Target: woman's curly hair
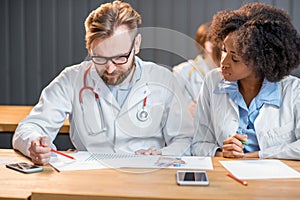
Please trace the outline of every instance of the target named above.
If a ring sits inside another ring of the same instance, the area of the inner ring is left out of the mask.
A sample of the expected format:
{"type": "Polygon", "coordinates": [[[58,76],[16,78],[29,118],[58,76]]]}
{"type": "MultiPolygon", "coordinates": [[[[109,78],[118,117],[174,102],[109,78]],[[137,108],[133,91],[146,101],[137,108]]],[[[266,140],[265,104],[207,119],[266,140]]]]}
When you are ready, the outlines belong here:
{"type": "Polygon", "coordinates": [[[211,27],[210,36],[216,44],[221,45],[223,41],[229,33],[233,32],[234,44],[233,44],[237,51],[237,53],[248,67],[252,67],[255,73],[258,78],[265,78],[269,81],[274,82],[279,81],[282,79],[300,64],[300,37],[293,25],[289,16],[285,11],[272,6],[261,3],[248,3],[241,7],[240,9],[232,11],[221,11],[214,15],[211,27]]]}

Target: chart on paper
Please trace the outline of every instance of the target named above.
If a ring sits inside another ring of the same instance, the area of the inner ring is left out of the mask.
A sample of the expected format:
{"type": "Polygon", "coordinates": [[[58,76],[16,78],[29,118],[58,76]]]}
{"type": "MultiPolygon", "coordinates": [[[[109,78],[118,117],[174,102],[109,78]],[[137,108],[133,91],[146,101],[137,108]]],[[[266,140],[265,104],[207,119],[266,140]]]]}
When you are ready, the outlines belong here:
{"type": "Polygon", "coordinates": [[[78,151],[80,152],[70,154],[76,159],[72,160],[67,158],[59,155],[56,157],[51,159],[50,164],[59,171],[72,170],[88,170],[92,169],[115,168],[167,168],[190,169],[196,169],[209,170],[213,169],[212,162],[210,157],[192,157],[188,156],[178,157],[167,156],[151,155],[152,156],[146,155],[124,154],[104,154],[90,153],[86,151],[78,151]]]}

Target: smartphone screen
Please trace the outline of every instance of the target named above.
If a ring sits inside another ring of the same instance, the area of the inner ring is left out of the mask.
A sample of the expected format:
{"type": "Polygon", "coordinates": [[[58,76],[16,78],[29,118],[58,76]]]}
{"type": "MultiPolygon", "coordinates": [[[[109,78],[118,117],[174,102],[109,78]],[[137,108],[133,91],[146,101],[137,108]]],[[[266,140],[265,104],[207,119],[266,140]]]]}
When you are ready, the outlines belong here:
{"type": "Polygon", "coordinates": [[[208,185],[209,183],[207,175],[205,171],[177,171],[177,183],[181,185],[208,185]]]}
{"type": "Polygon", "coordinates": [[[24,162],[19,162],[17,163],[7,164],[6,167],[11,169],[19,171],[25,173],[30,173],[39,172],[43,171],[43,167],[42,167],[28,163],[24,162]]]}

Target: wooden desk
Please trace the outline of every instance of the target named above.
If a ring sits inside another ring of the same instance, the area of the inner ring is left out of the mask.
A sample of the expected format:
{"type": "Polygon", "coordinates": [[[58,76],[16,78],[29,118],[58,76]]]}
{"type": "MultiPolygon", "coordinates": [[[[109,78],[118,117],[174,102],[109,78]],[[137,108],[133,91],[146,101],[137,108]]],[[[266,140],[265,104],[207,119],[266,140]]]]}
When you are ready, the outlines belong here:
{"type": "Polygon", "coordinates": [[[4,164],[23,161],[31,163],[27,158],[18,153],[13,150],[9,149],[0,149],[0,159],[7,159],[7,161],[1,161],[0,168],[0,199],[29,199],[31,195],[33,190],[41,185],[46,185],[48,181],[49,175],[57,173],[50,167],[46,167],[42,173],[25,174],[6,168],[4,164]]]}
{"type": "MultiPolygon", "coordinates": [[[[221,158],[213,158],[214,170],[207,171],[210,182],[210,186],[178,186],[176,183],[176,170],[172,169],[147,170],[137,169],[117,170],[119,169],[105,169],[81,171],[71,171],[57,172],[49,166],[45,166],[43,172],[34,174],[24,174],[5,168],[1,163],[0,170],[1,175],[0,182],[0,198],[11,198],[22,199],[31,197],[31,200],[47,199],[69,200],[86,199],[84,200],[107,199],[145,199],[149,200],[166,199],[170,200],[173,199],[300,199],[300,179],[281,179],[259,180],[248,180],[249,185],[246,187],[226,176],[227,172],[220,164],[218,160],[226,160],[221,158]]],[[[22,160],[26,159],[12,150],[0,150],[0,158],[6,157],[14,158],[14,161],[22,160]]],[[[300,171],[300,161],[282,161],[297,170],[300,171]]]]}
{"type": "MultiPolygon", "coordinates": [[[[33,107],[31,106],[0,106],[0,132],[15,132],[15,128],[16,129],[19,122],[29,114],[33,107]]],[[[63,125],[59,132],[60,133],[69,133],[69,124],[68,120],[66,120],[63,125]]]]}
{"type": "MultiPolygon", "coordinates": [[[[176,170],[172,169],[163,169],[151,171],[131,170],[132,173],[124,172],[117,170],[98,170],[88,171],[66,172],[60,173],[52,177],[47,187],[37,189],[32,192],[31,200],[48,200],[52,199],[61,200],[78,200],[82,199],[89,200],[101,199],[105,200],[110,199],[144,199],[151,200],[164,199],[168,200],[175,199],[238,199],[299,199],[300,197],[300,179],[284,179],[262,180],[248,180],[249,185],[246,187],[235,181],[227,176],[227,172],[217,161],[221,159],[213,158],[214,171],[207,171],[210,182],[210,186],[178,186],[176,183],[176,170]]],[[[285,161],[286,164],[300,171],[300,161],[285,161]]]]}

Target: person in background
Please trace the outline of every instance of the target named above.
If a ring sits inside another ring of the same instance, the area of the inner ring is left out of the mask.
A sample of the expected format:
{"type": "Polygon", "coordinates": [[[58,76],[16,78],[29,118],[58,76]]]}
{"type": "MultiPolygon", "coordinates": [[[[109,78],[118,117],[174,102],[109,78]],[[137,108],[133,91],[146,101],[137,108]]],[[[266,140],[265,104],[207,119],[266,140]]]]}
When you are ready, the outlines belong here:
{"type": "Polygon", "coordinates": [[[141,35],[138,31],[138,26],[141,22],[141,16],[127,3],[119,1],[104,4],[90,13],[85,22],[86,36],[86,46],[90,59],[66,68],[43,90],[38,103],[27,117],[20,122],[13,137],[13,147],[32,159],[35,164],[45,165],[49,162],[51,155],[50,148],[56,148],[53,143],[56,136],[65,119],[69,116],[70,126],[70,139],[77,150],[86,150],[90,152],[105,153],[130,153],[152,155],[190,155],[190,146],[193,134],[193,123],[189,112],[182,108],[186,105],[173,75],[168,69],[150,62],[145,62],[135,55],[140,52],[141,35]]]}
{"type": "Polygon", "coordinates": [[[207,72],[219,66],[219,64],[221,53],[220,48],[214,45],[210,40],[208,36],[209,31],[210,21],[201,25],[198,29],[196,33],[195,40],[195,44],[197,49],[198,55],[194,60],[189,60],[178,65],[173,67],[173,73],[175,76],[187,101],[188,101],[189,105],[188,107],[193,117],[194,117],[196,104],[197,104],[197,99],[199,94],[200,88],[203,82],[204,77],[207,72]]]}
{"type": "Polygon", "coordinates": [[[220,11],[213,18],[211,29],[212,40],[222,45],[222,55],[220,68],[213,70],[207,74],[201,89],[194,122],[195,132],[191,150],[193,155],[200,156],[217,156],[235,158],[263,158],[300,159],[300,80],[288,74],[300,64],[300,37],[286,12],[273,6],[261,3],[249,3],[244,5],[239,9],[232,11],[220,11]]]}

